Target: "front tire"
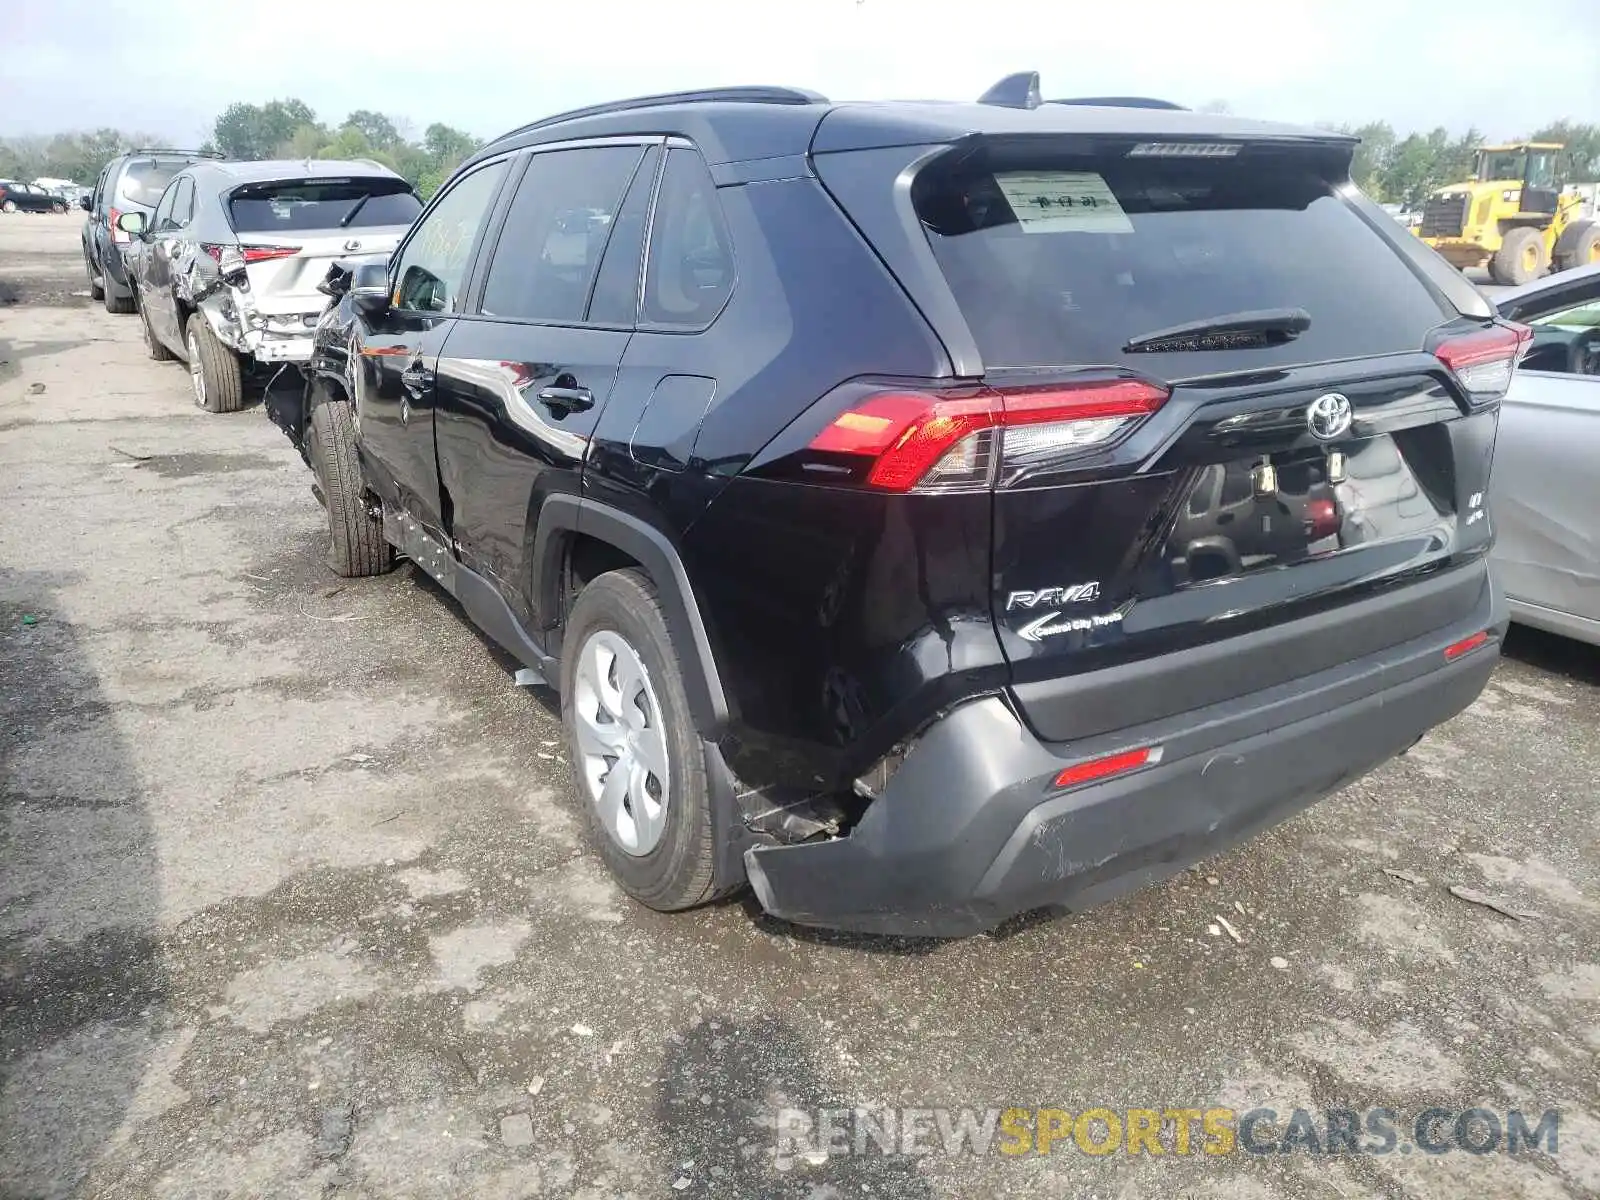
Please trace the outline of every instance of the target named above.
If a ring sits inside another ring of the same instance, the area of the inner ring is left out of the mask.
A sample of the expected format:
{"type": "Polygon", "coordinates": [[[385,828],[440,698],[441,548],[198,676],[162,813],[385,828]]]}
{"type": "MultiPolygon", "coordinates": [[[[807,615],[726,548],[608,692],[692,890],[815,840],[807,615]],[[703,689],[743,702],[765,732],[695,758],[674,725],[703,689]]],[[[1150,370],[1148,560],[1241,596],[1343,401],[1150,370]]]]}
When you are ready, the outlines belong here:
{"type": "Polygon", "coordinates": [[[657,911],[679,911],[703,904],[716,897],[713,880],[714,846],[704,751],[689,716],[682,669],[653,584],[641,571],[630,569],[602,574],[582,589],[563,636],[562,707],[577,793],[592,840],[618,884],[635,900],[657,911]]]}
{"type": "Polygon", "coordinates": [[[1490,275],[1496,283],[1514,286],[1525,284],[1542,275],[1549,264],[1542,234],[1533,228],[1522,226],[1513,229],[1506,234],[1499,249],[1490,261],[1490,275]]]}
{"type": "Polygon", "coordinates": [[[319,483],[327,513],[330,535],[327,561],[334,572],[343,577],[362,577],[384,574],[393,568],[394,552],[384,537],[381,517],[371,513],[362,480],[356,446],[353,416],[348,402],[326,400],[316,404],[311,413],[308,432],[308,456],[319,483]]]}
{"type": "Polygon", "coordinates": [[[1557,257],[1556,270],[1563,271],[1600,263],[1600,222],[1586,222],[1563,237],[1568,244],[1557,257]]]}
{"type": "Polygon", "coordinates": [[[146,350],[151,360],[159,362],[173,361],[176,357],[166,345],[162,343],[151,326],[148,314],[144,305],[140,302],[137,306],[146,350]]]}
{"type": "Polygon", "coordinates": [[[190,316],[185,325],[185,344],[196,405],[211,413],[230,413],[240,410],[243,400],[243,371],[239,357],[219,341],[199,312],[190,316]]]}
{"type": "Polygon", "coordinates": [[[8,199],[2,204],[0,204],[0,210],[8,214],[14,214],[17,210],[16,202],[8,199]]]}

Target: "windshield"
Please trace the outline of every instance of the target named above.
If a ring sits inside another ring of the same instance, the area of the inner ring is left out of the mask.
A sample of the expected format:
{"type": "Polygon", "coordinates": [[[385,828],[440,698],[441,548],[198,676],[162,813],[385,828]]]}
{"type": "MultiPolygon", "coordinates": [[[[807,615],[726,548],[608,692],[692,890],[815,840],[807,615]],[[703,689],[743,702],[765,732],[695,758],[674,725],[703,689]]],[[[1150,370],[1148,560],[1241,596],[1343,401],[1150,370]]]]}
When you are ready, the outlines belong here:
{"type": "Polygon", "coordinates": [[[1557,186],[1557,153],[1553,151],[1531,151],[1528,156],[1527,172],[1525,181],[1528,187],[1548,189],[1557,186]]]}
{"type": "Polygon", "coordinates": [[[421,203],[404,180],[380,178],[378,179],[296,180],[244,185],[234,190],[229,202],[230,217],[235,230],[240,233],[303,232],[313,230],[409,225],[421,210],[421,203]]]}
{"type": "Polygon", "coordinates": [[[1425,287],[1378,232],[1337,194],[1313,158],[1279,154],[1231,157],[1132,157],[1126,152],[1054,155],[1031,150],[981,153],[925,168],[913,185],[912,198],[938,262],[988,366],[1013,367],[1113,364],[1175,377],[1418,349],[1444,315],[1425,287]],[[1303,310],[1311,325],[1292,339],[1256,332],[1203,346],[1167,345],[1159,357],[1129,343],[1173,326],[1263,310],[1303,310]]]}
{"type": "Polygon", "coordinates": [[[1478,181],[1522,180],[1524,170],[1524,152],[1519,151],[1480,151],[1477,175],[1478,181]]]}

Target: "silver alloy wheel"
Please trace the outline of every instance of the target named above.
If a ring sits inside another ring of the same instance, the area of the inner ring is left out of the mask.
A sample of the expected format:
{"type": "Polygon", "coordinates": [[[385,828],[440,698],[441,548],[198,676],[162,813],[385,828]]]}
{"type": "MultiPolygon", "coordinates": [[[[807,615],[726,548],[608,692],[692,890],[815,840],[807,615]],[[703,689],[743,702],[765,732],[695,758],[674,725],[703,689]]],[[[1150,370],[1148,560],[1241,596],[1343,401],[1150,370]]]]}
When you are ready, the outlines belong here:
{"type": "Polygon", "coordinates": [[[197,330],[191,329],[187,332],[186,344],[189,370],[196,404],[204,409],[206,402],[206,386],[200,358],[199,338],[197,330]]]}
{"type": "Polygon", "coordinates": [[[591,635],[580,648],[575,675],[573,708],[580,759],[578,769],[605,831],[627,853],[638,857],[650,853],[660,841],[666,826],[670,776],[662,711],[639,653],[617,631],[601,630],[591,635]]]}

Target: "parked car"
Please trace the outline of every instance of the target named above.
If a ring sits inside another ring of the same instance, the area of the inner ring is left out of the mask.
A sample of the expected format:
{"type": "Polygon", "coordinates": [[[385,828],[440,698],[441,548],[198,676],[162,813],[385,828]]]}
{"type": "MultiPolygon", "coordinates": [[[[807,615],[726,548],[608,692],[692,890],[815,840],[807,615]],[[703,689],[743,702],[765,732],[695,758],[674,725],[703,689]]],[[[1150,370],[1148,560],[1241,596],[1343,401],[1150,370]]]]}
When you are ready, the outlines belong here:
{"type": "Polygon", "coordinates": [[[67,211],[66,202],[60,197],[44,189],[18,181],[0,180],[0,210],[8,214],[19,212],[47,212],[62,213],[67,211]]]}
{"type": "Polygon", "coordinates": [[[133,295],[124,267],[123,252],[131,236],[117,226],[119,217],[126,212],[150,214],[173,176],[185,166],[208,156],[199,151],[164,149],[140,149],[115,157],[102,169],[92,193],[82,206],[88,214],[82,231],[81,246],[92,297],[102,300],[108,312],[131,313],[135,310],[133,295]]]}
{"type": "Polygon", "coordinates": [[[387,259],[422,206],[410,184],[388,169],[371,162],[301,160],[290,162],[194,163],[174,175],[149,219],[142,213],[123,214],[118,225],[135,239],[125,257],[151,358],[181,358],[188,363],[197,404],[213,412],[235,411],[241,404],[244,373],[253,366],[303,365],[310,359],[313,331],[327,298],[317,289],[333,260],[359,254],[387,259]]]}
{"type": "Polygon", "coordinates": [[[1037,76],[1017,76],[973,104],[838,104],[789,88],[727,89],[624,101],[543,120],[498,138],[460,167],[387,263],[332,271],[306,394],[272,413],[301,449],[329,515],[329,562],[347,577],[388,571],[399,549],[457,599],[470,619],[559,693],[577,794],[598,852],[628,894],[656,909],[681,910],[748,883],[766,911],[794,922],[883,932],[962,935],[1035,907],[1092,905],[1215,853],[1357,778],[1472,702],[1493,670],[1508,615],[1487,571],[1491,524],[1480,517],[1498,410],[1527,331],[1501,322],[1479,292],[1349,185],[1352,138],[1196,113],[1148,100],[1039,103],[1037,76]],[[1410,486],[1353,489],[1353,465],[1377,450],[1410,486]]]}
{"type": "Polygon", "coordinates": [[[1533,339],[1503,405],[1491,492],[1496,533],[1494,560],[1514,621],[1600,645],[1600,298],[1600,296],[1600,264],[1568,271],[1496,296],[1501,314],[1532,326],[1533,339]]]}

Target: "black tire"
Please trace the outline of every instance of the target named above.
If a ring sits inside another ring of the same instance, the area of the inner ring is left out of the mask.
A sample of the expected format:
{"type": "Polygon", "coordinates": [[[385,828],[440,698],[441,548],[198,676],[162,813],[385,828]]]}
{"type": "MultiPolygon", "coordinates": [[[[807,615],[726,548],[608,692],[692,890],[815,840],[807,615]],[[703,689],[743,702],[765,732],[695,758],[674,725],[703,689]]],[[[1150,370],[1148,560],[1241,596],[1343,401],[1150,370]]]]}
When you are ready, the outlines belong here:
{"type": "Polygon", "coordinates": [[[137,305],[141,324],[143,337],[147,353],[151,360],[159,362],[173,361],[177,357],[156,335],[151,325],[143,303],[137,305]]]}
{"type": "Polygon", "coordinates": [[[125,293],[118,291],[115,283],[108,272],[104,275],[103,301],[106,312],[114,314],[131,314],[137,309],[131,290],[125,293]]]}
{"type": "Polygon", "coordinates": [[[62,215],[68,212],[67,207],[63,204],[55,204],[50,208],[53,215],[62,215]]]}
{"type": "Polygon", "coordinates": [[[191,370],[197,357],[204,388],[204,397],[196,396],[196,400],[207,412],[228,413],[239,411],[243,402],[243,369],[239,357],[217,339],[203,316],[196,313],[191,315],[185,323],[185,344],[191,357],[191,370]]]}
{"type": "Polygon", "coordinates": [[[1501,248],[1494,254],[1489,267],[1491,276],[1496,283],[1514,286],[1527,283],[1543,274],[1549,265],[1543,237],[1540,231],[1526,226],[1512,228],[1504,237],[1501,248]]]}
{"type": "Polygon", "coordinates": [[[327,561],[334,572],[343,577],[377,576],[393,569],[394,551],[384,538],[381,518],[371,513],[361,475],[356,447],[353,417],[348,402],[324,400],[313,407],[308,428],[308,455],[317,479],[328,516],[330,535],[327,561]]]}
{"type": "Polygon", "coordinates": [[[85,257],[86,272],[89,280],[89,289],[92,300],[104,300],[104,288],[98,280],[92,261],[85,257]]]}
{"type": "Polygon", "coordinates": [[[562,712],[573,769],[575,794],[596,849],[617,882],[633,899],[657,911],[672,912],[696,907],[716,898],[713,880],[714,846],[704,749],[690,718],[679,655],[668,632],[654,584],[642,571],[627,569],[600,574],[581,591],[564,632],[561,677],[562,712]],[[643,856],[627,852],[602,825],[596,804],[587,789],[575,715],[578,664],[590,637],[604,630],[620,636],[638,653],[660,711],[670,780],[666,794],[665,825],[656,846],[643,856]]]}
{"type": "Polygon", "coordinates": [[[1555,265],[1558,272],[1600,263],[1600,222],[1583,221],[1577,223],[1566,231],[1559,245],[1555,265]]]}
{"type": "Polygon", "coordinates": [[[15,201],[9,199],[0,204],[0,210],[8,214],[13,214],[18,210],[15,201]]]}

